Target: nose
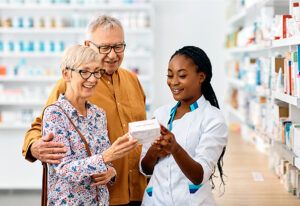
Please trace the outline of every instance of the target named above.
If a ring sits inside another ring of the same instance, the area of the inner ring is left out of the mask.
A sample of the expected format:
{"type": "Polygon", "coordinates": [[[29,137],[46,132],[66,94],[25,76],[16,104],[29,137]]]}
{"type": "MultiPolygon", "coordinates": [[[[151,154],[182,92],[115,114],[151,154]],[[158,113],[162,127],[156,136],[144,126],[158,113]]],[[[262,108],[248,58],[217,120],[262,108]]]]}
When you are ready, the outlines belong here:
{"type": "Polygon", "coordinates": [[[113,59],[117,57],[117,54],[114,50],[114,48],[111,48],[111,51],[106,55],[111,59],[113,59]]]}
{"type": "Polygon", "coordinates": [[[175,75],[170,81],[171,85],[178,85],[179,83],[178,79],[175,75]]]}
{"type": "Polygon", "coordinates": [[[98,82],[98,80],[94,75],[93,73],[87,80],[87,81],[91,82],[95,83],[93,82],[98,82]]]}

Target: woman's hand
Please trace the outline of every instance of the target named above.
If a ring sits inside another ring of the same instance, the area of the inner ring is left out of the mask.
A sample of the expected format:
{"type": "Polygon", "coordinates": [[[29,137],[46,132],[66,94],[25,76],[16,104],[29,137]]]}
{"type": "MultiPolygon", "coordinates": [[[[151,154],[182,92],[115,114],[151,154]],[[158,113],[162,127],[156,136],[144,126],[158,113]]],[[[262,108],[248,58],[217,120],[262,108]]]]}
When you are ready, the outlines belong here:
{"type": "Polygon", "coordinates": [[[129,137],[128,133],[120,137],[106,150],[102,153],[102,156],[105,163],[108,163],[112,161],[120,158],[126,155],[133,149],[138,145],[138,143],[136,139],[133,139],[129,137]]]}
{"type": "Polygon", "coordinates": [[[160,147],[161,151],[168,154],[175,154],[180,148],[177,142],[173,133],[172,133],[167,129],[164,126],[160,125],[161,129],[161,134],[162,136],[153,143],[159,147],[160,147]]]}
{"type": "Polygon", "coordinates": [[[165,157],[170,154],[170,153],[164,150],[163,151],[163,147],[160,144],[160,143],[163,138],[161,135],[160,137],[159,137],[154,141],[149,149],[151,152],[152,153],[156,155],[156,157],[158,157],[160,159],[165,157]]]}
{"type": "Polygon", "coordinates": [[[116,171],[113,167],[109,166],[107,167],[107,171],[99,174],[92,175],[92,176],[94,183],[90,186],[94,186],[105,185],[115,176],[116,176],[116,171]]]}

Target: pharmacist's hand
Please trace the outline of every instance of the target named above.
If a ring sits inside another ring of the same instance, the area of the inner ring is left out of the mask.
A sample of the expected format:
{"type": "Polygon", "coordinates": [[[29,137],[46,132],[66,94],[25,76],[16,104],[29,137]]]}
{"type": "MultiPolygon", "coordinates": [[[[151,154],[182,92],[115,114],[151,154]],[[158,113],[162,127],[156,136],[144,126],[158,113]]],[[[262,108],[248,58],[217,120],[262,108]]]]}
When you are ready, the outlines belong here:
{"type": "Polygon", "coordinates": [[[152,150],[150,151],[156,155],[156,157],[157,157],[161,159],[165,157],[171,153],[166,152],[168,151],[163,150],[163,148],[160,144],[161,138],[162,138],[161,136],[154,141],[149,149],[150,150],[152,150]]]}
{"type": "Polygon", "coordinates": [[[177,142],[173,133],[172,133],[167,129],[164,126],[160,125],[161,129],[161,136],[157,141],[156,139],[155,144],[158,144],[161,148],[162,151],[164,151],[169,154],[174,154],[179,148],[179,146],[177,142]]]}
{"type": "Polygon", "coordinates": [[[128,154],[131,150],[135,148],[138,144],[137,140],[129,137],[129,135],[128,133],[120,137],[106,150],[102,153],[102,156],[105,163],[108,163],[112,161],[120,158],[128,154]]]}
{"type": "Polygon", "coordinates": [[[106,185],[115,175],[116,177],[116,171],[113,167],[109,166],[108,165],[108,170],[105,172],[99,174],[93,175],[92,176],[94,183],[92,183],[92,186],[106,185]]]}
{"type": "Polygon", "coordinates": [[[64,145],[63,143],[56,142],[52,142],[54,135],[51,133],[46,136],[44,136],[38,140],[34,141],[30,148],[31,153],[33,157],[43,162],[53,164],[59,164],[61,159],[64,157],[67,150],[64,145]]]}

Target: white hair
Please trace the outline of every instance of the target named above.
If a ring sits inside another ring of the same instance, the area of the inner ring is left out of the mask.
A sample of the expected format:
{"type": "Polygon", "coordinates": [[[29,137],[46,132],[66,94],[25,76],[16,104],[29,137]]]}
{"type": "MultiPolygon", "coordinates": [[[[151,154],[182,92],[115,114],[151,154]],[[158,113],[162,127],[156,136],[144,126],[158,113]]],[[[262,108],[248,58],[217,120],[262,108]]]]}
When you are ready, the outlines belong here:
{"type": "Polygon", "coordinates": [[[93,62],[99,62],[99,66],[101,62],[101,58],[100,54],[95,51],[89,47],[84,45],[73,45],[68,47],[67,47],[63,54],[63,56],[61,62],[61,70],[63,70],[67,68],[77,68],[83,65],[93,62]]]}
{"type": "Polygon", "coordinates": [[[111,16],[105,15],[98,15],[93,18],[92,18],[88,24],[86,34],[87,39],[91,39],[91,35],[97,28],[101,27],[105,28],[109,28],[111,29],[117,27],[121,28],[122,32],[123,31],[123,27],[120,21],[116,18],[111,16]]]}

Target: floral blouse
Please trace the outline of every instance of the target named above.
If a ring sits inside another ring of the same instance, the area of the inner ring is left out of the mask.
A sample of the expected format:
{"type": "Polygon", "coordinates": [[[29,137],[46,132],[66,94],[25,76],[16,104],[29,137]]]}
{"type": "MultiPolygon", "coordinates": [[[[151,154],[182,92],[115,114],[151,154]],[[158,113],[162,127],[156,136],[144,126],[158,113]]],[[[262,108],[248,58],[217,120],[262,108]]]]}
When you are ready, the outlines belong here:
{"type": "Polygon", "coordinates": [[[48,164],[48,205],[90,205],[98,205],[109,206],[109,193],[107,187],[104,185],[98,186],[99,190],[98,196],[99,204],[96,200],[96,186],[91,186],[92,182],[91,177],[92,175],[107,171],[107,167],[103,161],[101,153],[109,147],[110,143],[108,138],[106,117],[105,112],[94,105],[87,103],[87,117],[85,117],[77,112],[77,111],[63,95],[60,95],[57,102],[55,104],[60,106],[72,120],[77,127],[86,139],[93,155],[89,158],[84,144],[79,135],[59,107],[55,106],[50,106],[45,110],[43,120],[43,135],[47,135],[52,132],[55,135],[53,141],[63,143],[67,149],[66,155],[62,160],[60,164],[48,164]]]}

